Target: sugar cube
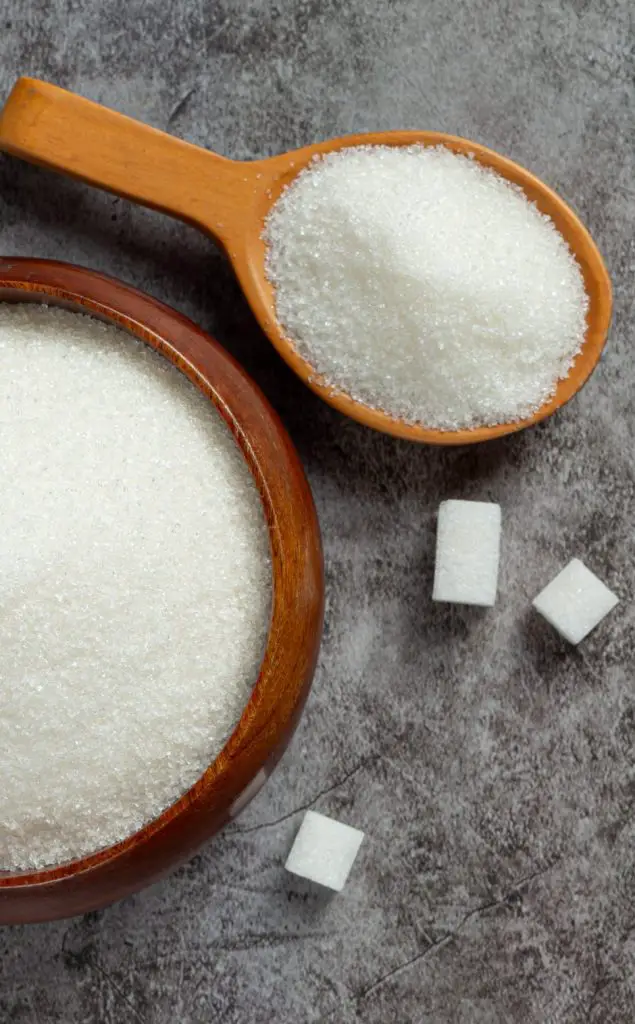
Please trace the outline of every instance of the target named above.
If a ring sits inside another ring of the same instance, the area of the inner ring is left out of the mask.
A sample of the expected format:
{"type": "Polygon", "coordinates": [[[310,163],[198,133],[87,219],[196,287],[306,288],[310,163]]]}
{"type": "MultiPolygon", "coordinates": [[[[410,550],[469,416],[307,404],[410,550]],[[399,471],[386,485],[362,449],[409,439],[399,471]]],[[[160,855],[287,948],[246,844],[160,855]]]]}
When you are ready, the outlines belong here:
{"type": "Polygon", "coordinates": [[[441,503],[438,514],[436,555],[433,600],[437,601],[484,606],[493,606],[496,600],[501,528],[501,510],[499,504],[483,502],[459,500],[449,500],[441,503]]]}
{"type": "Polygon", "coordinates": [[[570,643],[579,644],[619,602],[619,598],[578,559],[573,559],[542,591],[533,601],[533,607],[570,643]]]}
{"type": "Polygon", "coordinates": [[[352,827],[310,810],[305,815],[285,865],[285,870],[336,891],[342,891],[365,834],[352,827]]]}

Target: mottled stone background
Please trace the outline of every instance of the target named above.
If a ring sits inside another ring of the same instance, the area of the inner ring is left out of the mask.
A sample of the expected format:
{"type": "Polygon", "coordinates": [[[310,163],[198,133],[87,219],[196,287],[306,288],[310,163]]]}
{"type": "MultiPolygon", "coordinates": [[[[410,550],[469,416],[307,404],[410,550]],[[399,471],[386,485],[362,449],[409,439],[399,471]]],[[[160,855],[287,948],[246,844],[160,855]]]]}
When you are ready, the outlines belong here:
{"type": "Polygon", "coordinates": [[[389,1024],[631,1024],[635,1018],[635,612],[633,279],[635,268],[634,14],[630,0],[288,0],[20,0],[0,2],[0,92],[4,97],[18,73],[38,74],[236,159],[262,156],[335,134],[382,128],[435,128],[472,137],[521,161],[563,194],[583,216],[606,256],[615,286],[615,319],[604,361],[583,394],[551,422],[518,437],[473,450],[439,451],[417,448],[368,432],[323,405],[295,380],[257,328],[229,271],[207,240],[179,224],[7,158],[0,160],[1,252],[70,259],[115,274],[167,301],[210,329],[245,364],[283,416],[310,475],[324,533],[328,588],[326,632],[314,690],[296,737],[274,778],[238,822],[168,881],[101,913],[53,925],[0,930],[0,1021],[21,1024],[254,1024],[319,1022],[389,1024]],[[499,605],[493,613],[430,604],[435,508],[450,495],[500,501],[505,528],[499,605]],[[304,807],[330,813],[366,831],[367,839],[346,891],[331,900],[291,883],[281,867],[304,807]],[[579,650],[567,647],[528,611],[531,598],[573,554],[582,557],[623,599],[618,609],[579,650]]]}

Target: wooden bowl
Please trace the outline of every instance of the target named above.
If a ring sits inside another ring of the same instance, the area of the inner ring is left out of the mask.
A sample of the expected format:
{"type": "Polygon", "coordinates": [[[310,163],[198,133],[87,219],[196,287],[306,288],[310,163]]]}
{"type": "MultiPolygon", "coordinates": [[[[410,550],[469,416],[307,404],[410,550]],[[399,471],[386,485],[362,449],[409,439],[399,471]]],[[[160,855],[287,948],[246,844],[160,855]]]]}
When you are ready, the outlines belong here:
{"type": "Polygon", "coordinates": [[[571,399],[589,377],[601,356],[610,323],[612,302],[609,275],[593,239],[571,208],[541,180],[513,161],[470,140],[433,131],[390,131],[331,139],[262,160],[244,162],[232,161],[173,137],[50,84],[25,77],[18,80],[0,115],[0,149],[185,220],[215,238],[227,253],[254,314],[282,358],[315,393],[344,414],[371,428],[416,442],[439,445],[463,445],[492,439],[524,429],[546,418],[571,399]],[[554,396],[524,420],[470,429],[442,430],[392,417],[331,386],[302,356],[277,319],[274,290],[265,272],[266,249],[262,234],[267,215],[285,187],[315,158],[345,148],[363,145],[412,146],[443,146],[459,154],[468,154],[523,190],[526,196],[553,221],[580,265],[589,299],[585,340],[569,374],[558,383],[554,396]]]}
{"type": "Polygon", "coordinates": [[[0,259],[0,300],[15,302],[42,302],[89,314],[121,327],[153,347],[183,372],[211,401],[230,428],[259,489],[268,526],[272,557],[273,587],[272,615],[266,650],[253,693],[236,728],[220,754],[194,786],[150,824],[121,843],[78,860],[41,871],[13,874],[0,872],[0,924],[42,921],[75,915],[96,909],[150,884],[193,855],[197,848],[243,808],[262,785],[289,741],[308,692],[317,660],[323,616],[323,569],[319,528],[312,498],[301,464],[284,427],[254,383],[220,346],[188,319],[147,295],[98,273],[64,263],[30,259],[0,259]]]}

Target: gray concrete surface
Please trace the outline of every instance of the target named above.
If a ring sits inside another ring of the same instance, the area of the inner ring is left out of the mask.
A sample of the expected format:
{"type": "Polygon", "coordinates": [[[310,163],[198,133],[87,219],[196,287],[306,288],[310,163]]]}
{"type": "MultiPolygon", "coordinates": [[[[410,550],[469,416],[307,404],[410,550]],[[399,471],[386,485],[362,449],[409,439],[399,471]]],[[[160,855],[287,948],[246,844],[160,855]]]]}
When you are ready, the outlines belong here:
{"type": "Polygon", "coordinates": [[[630,1024],[635,1018],[635,615],[633,275],[635,268],[634,14],[630,0],[455,0],[302,0],[298,2],[175,0],[25,0],[21,3],[0,3],[0,92],[4,96],[18,73],[38,74],[233,157],[257,157],[337,133],[376,128],[436,128],[473,137],[523,162],[562,193],[583,216],[606,256],[615,284],[615,320],[603,364],[581,396],[551,422],[522,436],[473,450],[431,451],[375,436],[324,407],[296,381],[258,331],[231,275],[208,241],[181,225],[6,158],[0,161],[0,251],[70,259],[120,276],[171,303],[215,333],[242,360],[282,414],[307,466],[323,525],[328,582],[326,633],[314,690],[294,743],[270,783],[240,820],[168,881],[99,914],[47,926],[0,929],[0,1021],[21,1024],[254,1024],[319,1022],[384,1024],[630,1024]],[[500,599],[494,614],[431,606],[435,507],[448,495],[499,500],[506,516],[500,599]],[[281,865],[306,807],[332,814],[366,831],[368,838],[346,892],[330,900],[291,884],[281,865]],[[573,555],[581,556],[623,599],[620,608],[580,649],[568,648],[528,612],[531,597],[573,555]]]}

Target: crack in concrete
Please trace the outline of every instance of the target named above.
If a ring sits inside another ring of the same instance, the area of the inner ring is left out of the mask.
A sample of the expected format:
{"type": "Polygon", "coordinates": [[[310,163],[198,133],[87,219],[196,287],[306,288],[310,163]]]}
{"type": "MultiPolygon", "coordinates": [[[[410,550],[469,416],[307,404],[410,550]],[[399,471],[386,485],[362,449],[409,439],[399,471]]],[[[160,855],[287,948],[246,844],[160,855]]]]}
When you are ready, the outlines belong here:
{"type": "Polygon", "coordinates": [[[100,974],[111,988],[128,1007],[139,1024],[148,1024],[147,1018],[139,1012],[132,1001],[118,985],[107,971],[103,968],[94,960],[89,965],[100,974]]]}
{"type": "Polygon", "coordinates": [[[451,943],[463,930],[471,920],[491,910],[502,906],[508,909],[508,900],[538,877],[544,875],[551,870],[560,862],[561,858],[557,858],[545,867],[537,870],[523,877],[510,887],[500,899],[487,902],[466,913],[455,930],[446,934],[409,959],[387,972],[358,994],[358,999],[362,1000],[366,998],[389,981],[407,970],[415,964],[424,961],[436,951],[451,943]]]}
{"type": "Polygon", "coordinates": [[[263,829],[271,828],[288,820],[295,815],[312,808],[319,800],[345,785],[352,778],[366,767],[372,766],[383,756],[379,754],[372,758],[368,758],[362,761],[341,779],[327,788],[317,793],[310,801],[274,820],[242,828],[226,829],[224,835],[229,836],[243,835],[256,832],[263,829]]]}
{"type": "Polygon", "coordinates": [[[192,86],[178,101],[172,109],[167,119],[166,126],[166,130],[172,126],[178,117],[184,110],[192,96],[194,95],[197,90],[197,86],[192,86]]]}

